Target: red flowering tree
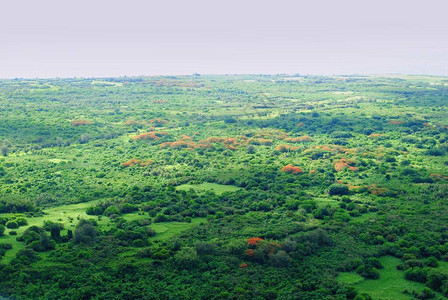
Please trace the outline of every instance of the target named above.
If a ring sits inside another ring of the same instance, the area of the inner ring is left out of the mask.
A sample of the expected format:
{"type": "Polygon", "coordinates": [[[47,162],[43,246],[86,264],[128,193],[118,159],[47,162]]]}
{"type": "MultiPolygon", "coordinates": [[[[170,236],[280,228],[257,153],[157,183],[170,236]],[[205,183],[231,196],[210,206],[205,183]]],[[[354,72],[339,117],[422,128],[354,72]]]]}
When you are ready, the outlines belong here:
{"type": "Polygon", "coordinates": [[[255,246],[259,243],[257,242],[263,241],[263,239],[258,237],[252,237],[254,238],[250,238],[246,240],[248,245],[251,246],[255,246]]]}

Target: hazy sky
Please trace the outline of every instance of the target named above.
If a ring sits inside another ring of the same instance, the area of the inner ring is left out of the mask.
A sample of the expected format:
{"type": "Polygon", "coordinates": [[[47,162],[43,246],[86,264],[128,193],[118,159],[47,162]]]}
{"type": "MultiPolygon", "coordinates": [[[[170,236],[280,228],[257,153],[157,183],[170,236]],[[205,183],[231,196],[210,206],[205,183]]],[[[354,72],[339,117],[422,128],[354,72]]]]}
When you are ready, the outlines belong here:
{"type": "Polygon", "coordinates": [[[179,1],[101,0],[19,0],[5,1],[0,4],[0,78],[29,77],[74,77],[176,74],[191,74],[195,72],[206,74],[263,73],[338,74],[369,73],[410,73],[448,75],[448,0],[312,0],[282,1],[244,0],[208,1],[188,0],[179,1]]]}

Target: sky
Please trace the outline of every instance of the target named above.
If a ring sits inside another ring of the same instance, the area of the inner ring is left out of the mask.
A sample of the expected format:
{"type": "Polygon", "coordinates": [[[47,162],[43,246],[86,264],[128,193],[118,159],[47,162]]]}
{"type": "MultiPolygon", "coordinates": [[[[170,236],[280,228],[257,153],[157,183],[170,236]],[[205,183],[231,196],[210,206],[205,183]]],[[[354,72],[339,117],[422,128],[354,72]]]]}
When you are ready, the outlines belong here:
{"type": "Polygon", "coordinates": [[[0,3],[0,78],[107,77],[120,76],[200,74],[336,74],[386,74],[390,73],[448,75],[448,0],[443,0],[305,0],[277,0],[273,1],[231,0],[222,1],[204,0],[175,1],[131,0],[122,1],[110,0],[13,0],[0,3]]]}

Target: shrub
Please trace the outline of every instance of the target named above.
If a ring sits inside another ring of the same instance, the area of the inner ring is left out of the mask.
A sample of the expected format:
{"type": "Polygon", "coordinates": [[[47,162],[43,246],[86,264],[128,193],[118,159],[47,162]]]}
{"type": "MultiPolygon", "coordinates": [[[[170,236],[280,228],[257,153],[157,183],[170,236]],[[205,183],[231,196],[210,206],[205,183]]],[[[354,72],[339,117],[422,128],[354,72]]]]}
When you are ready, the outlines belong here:
{"type": "Polygon", "coordinates": [[[129,213],[131,212],[138,211],[138,207],[136,205],[128,203],[124,203],[120,210],[121,213],[129,213]]]}
{"type": "Polygon", "coordinates": [[[160,214],[156,216],[154,220],[155,223],[165,222],[169,222],[171,220],[168,218],[169,217],[163,214],[160,214]]]}
{"type": "Polygon", "coordinates": [[[216,248],[214,244],[200,241],[194,244],[195,251],[196,250],[198,254],[199,255],[207,255],[214,254],[216,250],[216,248]]]}
{"type": "Polygon", "coordinates": [[[334,184],[330,186],[328,191],[329,195],[348,195],[349,193],[349,189],[346,185],[338,184],[334,184]]]}
{"type": "Polygon", "coordinates": [[[291,264],[291,260],[292,261],[290,257],[285,251],[281,250],[276,253],[269,256],[269,261],[273,267],[287,267],[291,264]]]}
{"type": "Polygon", "coordinates": [[[92,206],[87,208],[86,213],[88,215],[102,215],[104,212],[103,208],[99,206],[92,206]]]}
{"type": "Polygon", "coordinates": [[[427,272],[425,269],[416,267],[417,268],[412,268],[405,271],[405,279],[409,280],[414,281],[425,283],[427,280],[427,272]]]}
{"type": "Polygon", "coordinates": [[[360,265],[356,270],[357,273],[363,277],[369,279],[378,279],[379,277],[379,273],[377,270],[370,266],[366,265],[360,265]]]}
{"type": "Polygon", "coordinates": [[[19,228],[19,224],[14,220],[11,220],[6,223],[6,227],[10,229],[14,229],[19,228]]]}
{"type": "Polygon", "coordinates": [[[96,238],[97,233],[95,228],[91,223],[90,221],[86,220],[80,220],[75,230],[74,238],[74,242],[78,244],[81,243],[85,244],[89,244],[93,242],[96,238]]]}
{"type": "Polygon", "coordinates": [[[104,213],[106,216],[117,215],[121,212],[120,211],[118,207],[114,205],[110,206],[104,211],[104,213]]]}
{"type": "Polygon", "coordinates": [[[0,243],[0,249],[8,250],[12,249],[12,244],[10,243],[0,243]]]}
{"type": "Polygon", "coordinates": [[[188,247],[183,247],[181,250],[174,255],[174,259],[175,263],[179,268],[184,269],[188,269],[196,267],[199,263],[200,261],[197,252],[194,248],[188,247]]]}
{"type": "Polygon", "coordinates": [[[375,268],[380,269],[384,268],[383,267],[379,259],[375,257],[370,257],[368,260],[368,264],[374,267],[375,268]]]}

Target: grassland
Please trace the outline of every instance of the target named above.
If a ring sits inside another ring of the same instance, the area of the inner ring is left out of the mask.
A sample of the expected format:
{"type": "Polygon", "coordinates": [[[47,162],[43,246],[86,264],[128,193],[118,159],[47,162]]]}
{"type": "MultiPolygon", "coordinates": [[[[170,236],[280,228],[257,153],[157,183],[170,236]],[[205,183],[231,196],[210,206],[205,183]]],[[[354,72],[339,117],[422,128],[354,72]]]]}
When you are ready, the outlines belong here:
{"type": "Polygon", "coordinates": [[[208,191],[212,192],[216,194],[220,195],[226,192],[234,192],[239,190],[241,189],[235,186],[218,184],[214,183],[202,183],[200,184],[184,184],[176,187],[177,190],[182,190],[187,191],[191,189],[197,191],[202,191],[200,192],[208,191]]]}
{"type": "MultiPolygon", "coordinates": [[[[95,219],[102,230],[107,230],[113,227],[114,223],[108,218],[98,218],[86,215],[86,209],[100,201],[96,200],[95,201],[66,205],[50,208],[43,210],[43,216],[27,218],[28,224],[17,229],[6,229],[4,236],[0,237],[0,243],[11,243],[14,247],[6,253],[2,260],[3,263],[8,263],[15,257],[18,251],[24,248],[23,243],[16,241],[16,237],[22,235],[26,228],[33,226],[43,227],[45,221],[50,221],[63,224],[65,229],[61,232],[64,236],[69,229],[74,230],[77,222],[81,219],[95,219]],[[16,231],[18,235],[9,235],[10,231],[16,231]]],[[[206,222],[206,218],[193,218],[191,222],[179,222],[157,223],[152,226],[156,233],[156,236],[152,237],[151,240],[164,241],[172,237],[193,226],[206,222]]],[[[143,215],[136,212],[134,213],[123,214],[123,218],[130,221],[148,218],[143,215]]],[[[3,217],[8,218],[13,214],[0,214],[0,218],[3,217]]]]}
{"type": "MultiPolygon", "coordinates": [[[[400,259],[390,256],[385,256],[380,258],[380,262],[384,268],[379,270],[380,275],[378,279],[375,280],[371,279],[365,279],[356,273],[350,272],[338,274],[337,280],[346,284],[353,285],[361,292],[366,293],[374,299],[394,300],[395,299],[415,299],[410,295],[402,292],[406,291],[410,293],[414,291],[420,293],[425,287],[425,285],[420,283],[409,281],[404,278],[404,272],[397,270],[396,266],[402,263],[400,259]]],[[[437,294],[437,297],[445,298],[441,295],[437,294]]]]}

